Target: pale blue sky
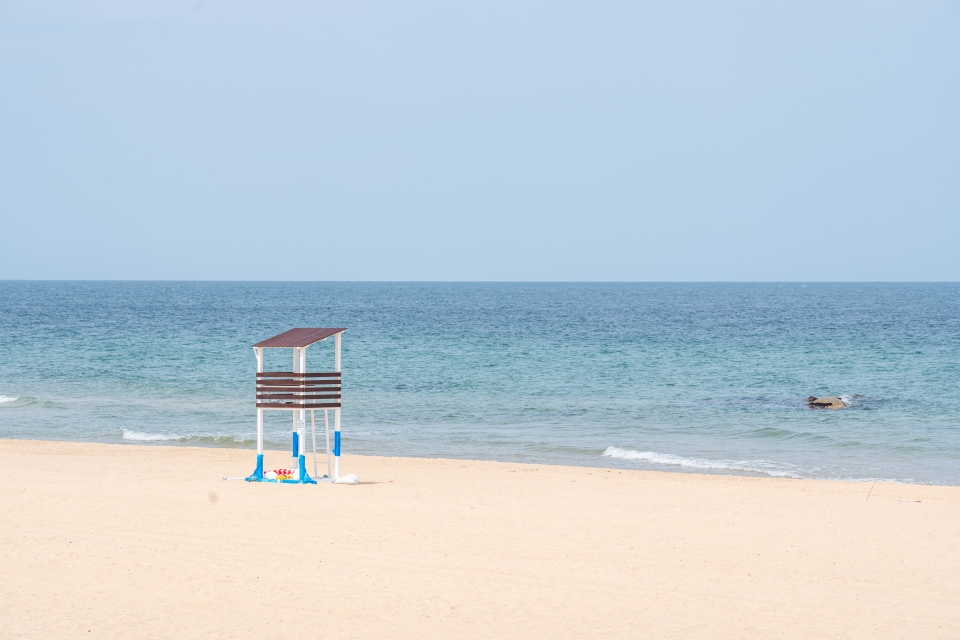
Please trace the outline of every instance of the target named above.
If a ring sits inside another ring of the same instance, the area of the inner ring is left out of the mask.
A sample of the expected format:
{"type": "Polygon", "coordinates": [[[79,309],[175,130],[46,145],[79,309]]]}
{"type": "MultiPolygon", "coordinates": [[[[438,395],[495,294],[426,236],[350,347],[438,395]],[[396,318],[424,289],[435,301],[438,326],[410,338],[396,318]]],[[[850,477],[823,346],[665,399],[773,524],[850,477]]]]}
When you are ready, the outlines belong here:
{"type": "Polygon", "coordinates": [[[412,280],[960,280],[960,2],[476,2],[118,2],[0,1],[0,278],[412,280]]]}

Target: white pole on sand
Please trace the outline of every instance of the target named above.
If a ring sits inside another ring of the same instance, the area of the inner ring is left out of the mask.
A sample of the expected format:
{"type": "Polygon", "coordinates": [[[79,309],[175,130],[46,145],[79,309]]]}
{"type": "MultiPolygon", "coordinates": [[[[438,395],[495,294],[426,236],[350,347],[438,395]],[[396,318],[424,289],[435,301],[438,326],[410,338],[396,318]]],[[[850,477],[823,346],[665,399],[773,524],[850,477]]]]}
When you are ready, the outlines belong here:
{"type": "MultiPolygon", "coordinates": [[[[263,419],[264,417],[262,408],[257,408],[257,451],[258,455],[263,455],[263,434],[264,430],[263,419]]],[[[257,373],[263,373],[263,348],[255,348],[255,354],[257,358],[257,373]]]]}
{"type": "Polygon", "coordinates": [[[341,438],[340,425],[340,409],[334,409],[334,460],[334,480],[339,479],[340,471],[340,442],[341,438]]]}
{"type": "MultiPolygon", "coordinates": [[[[299,420],[298,424],[300,432],[299,440],[301,444],[300,446],[301,452],[306,452],[306,429],[305,424],[306,410],[302,408],[299,412],[299,420]]],[[[306,346],[299,349],[300,356],[299,371],[302,374],[306,372],[306,346]]],[[[302,402],[306,403],[305,396],[302,402]]]]}
{"type": "MultiPolygon", "coordinates": [[[[340,408],[335,408],[334,421],[335,423],[334,454],[335,463],[333,481],[339,480],[340,466],[341,426],[340,421],[340,408]]],[[[341,372],[341,334],[337,332],[335,340],[335,372],[341,372]]]]}
{"type": "Polygon", "coordinates": [[[257,405],[259,404],[261,379],[259,374],[263,373],[263,348],[253,347],[255,355],[257,359],[257,387],[256,396],[257,400],[255,404],[257,412],[257,463],[254,471],[250,476],[241,479],[248,481],[262,481],[263,457],[263,439],[264,427],[263,423],[264,413],[264,409],[257,405]]]}
{"type": "Polygon", "coordinates": [[[311,417],[311,430],[312,434],[313,456],[314,475],[314,479],[318,479],[317,460],[317,447],[316,443],[315,420],[314,409],[310,409],[311,417]]]}
{"type": "Polygon", "coordinates": [[[257,451],[258,455],[263,455],[263,432],[264,416],[262,408],[257,408],[257,451]]]}
{"type": "MultiPolygon", "coordinates": [[[[296,460],[298,453],[298,447],[293,444],[298,438],[298,411],[294,409],[292,412],[292,426],[291,449],[291,455],[294,460],[294,468],[296,465],[296,460]]],[[[292,371],[295,375],[298,371],[299,360],[298,353],[298,349],[294,346],[292,349],[293,358],[292,371]]]]}
{"type": "Polygon", "coordinates": [[[330,436],[328,414],[328,409],[324,409],[325,436],[326,440],[327,473],[327,478],[332,478],[331,459],[330,440],[330,436]]]}

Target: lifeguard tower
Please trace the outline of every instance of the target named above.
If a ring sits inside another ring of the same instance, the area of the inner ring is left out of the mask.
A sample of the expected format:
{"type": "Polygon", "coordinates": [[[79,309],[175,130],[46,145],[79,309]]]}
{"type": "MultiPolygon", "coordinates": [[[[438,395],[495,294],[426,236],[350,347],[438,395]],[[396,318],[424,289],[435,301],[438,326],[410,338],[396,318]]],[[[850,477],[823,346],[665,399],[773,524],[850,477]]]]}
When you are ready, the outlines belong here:
{"type": "Polygon", "coordinates": [[[323,410],[326,439],[327,473],[321,480],[336,480],[340,478],[341,408],[341,337],[346,328],[295,328],[253,345],[257,361],[256,387],[257,429],[257,469],[245,480],[252,482],[276,482],[300,484],[316,484],[318,475],[315,410],[323,410]],[[263,462],[264,411],[292,411],[292,455],[297,474],[290,478],[264,478],[263,462]],[[334,371],[330,372],[306,372],[306,349],[312,344],[326,340],[335,337],[334,371]],[[293,352],[293,370],[288,372],[264,372],[264,349],[291,348],[293,352]],[[306,410],[310,410],[313,447],[314,478],[309,476],[305,468],[306,430],[306,410]],[[333,467],[331,470],[331,454],[328,411],[333,411],[334,423],[333,467]]]}

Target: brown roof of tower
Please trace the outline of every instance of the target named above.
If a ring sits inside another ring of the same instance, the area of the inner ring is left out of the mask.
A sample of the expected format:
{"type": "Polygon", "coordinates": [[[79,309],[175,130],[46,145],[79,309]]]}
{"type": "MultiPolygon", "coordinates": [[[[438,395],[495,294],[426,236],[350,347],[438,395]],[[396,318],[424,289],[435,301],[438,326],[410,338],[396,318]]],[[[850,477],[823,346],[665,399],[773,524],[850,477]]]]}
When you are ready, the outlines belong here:
{"type": "Polygon", "coordinates": [[[253,347],[264,348],[282,348],[305,347],[347,330],[344,328],[294,328],[260,342],[253,345],[253,347]]]}

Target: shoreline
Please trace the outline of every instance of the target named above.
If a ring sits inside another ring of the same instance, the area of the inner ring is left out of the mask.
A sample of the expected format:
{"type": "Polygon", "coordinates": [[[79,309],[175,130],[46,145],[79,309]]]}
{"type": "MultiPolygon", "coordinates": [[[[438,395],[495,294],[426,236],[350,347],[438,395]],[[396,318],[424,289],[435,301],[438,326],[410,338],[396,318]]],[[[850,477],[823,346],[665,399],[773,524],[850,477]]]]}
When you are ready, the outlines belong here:
{"type": "MultiPolygon", "coordinates": [[[[514,461],[484,458],[463,458],[439,456],[419,456],[348,453],[343,457],[385,458],[411,460],[436,460],[497,463],[501,464],[542,465],[580,469],[613,469],[621,471],[630,471],[703,476],[708,477],[732,477],[793,480],[805,482],[870,483],[881,483],[937,487],[960,487],[960,484],[903,479],[875,477],[854,478],[810,477],[732,469],[704,469],[679,465],[662,464],[665,468],[639,468],[616,458],[601,457],[603,464],[572,464],[568,462],[544,460],[536,461],[514,461]]],[[[188,442],[178,443],[174,440],[127,440],[119,442],[111,442],[100,440],[59,440],[0,437],[0,442],[38,442],[88,444],[124,447],[133,447],[185,449],[244,451],[255,457],[255,445],[229,446],[199,442],[188,442]]],[[[283,448],[272,449],[265,443],[265,452],[281,453],[289,449],[283,448]]],[[[318,452],[318,459],[325,455],[318,452]]]]}
{"type": "MultiPolygon", "coordinates": [[[[0,440],[0,511],[8,525],[0,528],[4,631],[14,637],[206,637],[251,638],[309,636],[357,637],[716,638],[743,637],[956,638],[960,631],[960,557],[956,553],[960,487],[767,478],[442,459],[343,456],[342,473],[358,473],[361,485],[279,485],[220,480],[248,474],[255,462],[249,450],[179,446],[135,446],[53,441],[0,440]]],[[[266,466],[289,463],[286,451],[266,451],[266,466]]]]}

